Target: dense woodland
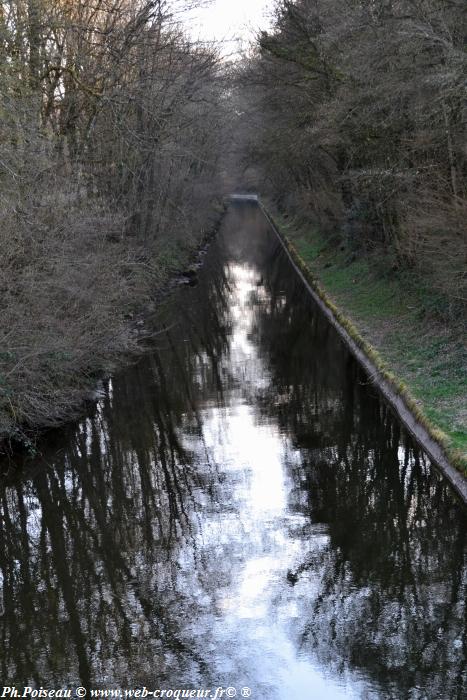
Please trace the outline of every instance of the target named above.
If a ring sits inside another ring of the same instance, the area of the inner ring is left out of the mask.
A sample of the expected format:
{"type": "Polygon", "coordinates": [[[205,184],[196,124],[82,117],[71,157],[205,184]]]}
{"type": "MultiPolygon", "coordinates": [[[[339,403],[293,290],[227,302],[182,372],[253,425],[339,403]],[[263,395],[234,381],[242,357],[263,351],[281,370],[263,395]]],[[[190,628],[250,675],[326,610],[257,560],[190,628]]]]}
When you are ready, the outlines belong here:
{"type": "Polygon", "coordinates": [[[1,0],[0,13],[0,435],[14,434],[19,425],[49,425],[63,420],[114,358],[135,344],[127,321],[213,226],[214,201],[230,187],[251,185],[283,211],[327,236],[330,244],[347,248],[354,255],[374,256],[381,268],[438,294],[445,318],[459,318],[466,295],[467,154],[466,145],[467,7],[463,0],[276,0],[273,28],[260,33],[246,60],[230,61],[211,46],[188,39],[183,27],[184,11],[198,0],[1,0]],[[232,163],[242,164],[241,181],[232,163]]]}
{"type": "Polygon", "coordinates": [[[183,11],[189,3],[156,0],[7,0],[0,2],[0,434],[11,434],[18,424],[51,424],[62,419],[114,356],[133,345],[131,329],[124,322],[205,233],[212,224],[212,204],[216,191],[224,89],[217,52],[189,41],[182,31],[183,11]]]}
{"type": "Polygon", "coordinates": [[[317,228],[339,246],[345,245],[353,255],[376,255],[383,270],[407,276],[418,285],[434,291],[442,299],[439,307],[451,318],[459,315],[466,297],[467,145],[467,111],[466,88],[467,64],[467,3],[461,0],[277,0],[273,29],[260,34],[256,48],[240,70],[238,95],[240,120],[248,149],[246,182],[267,193],[280,209],[317,228]]]}

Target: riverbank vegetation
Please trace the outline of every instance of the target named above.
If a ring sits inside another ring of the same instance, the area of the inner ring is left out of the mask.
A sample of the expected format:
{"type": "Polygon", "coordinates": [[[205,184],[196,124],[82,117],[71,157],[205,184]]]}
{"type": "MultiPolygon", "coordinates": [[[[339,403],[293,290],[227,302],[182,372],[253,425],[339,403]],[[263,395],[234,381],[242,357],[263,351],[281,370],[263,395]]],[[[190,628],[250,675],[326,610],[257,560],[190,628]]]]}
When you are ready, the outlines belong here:
{"type": "Polygon", "coordinates": [[[344,2],[340,0],[278,0],[273,29],[259,35],[256,48],[244,62],[238,73],[240,128],[245,149],[243,183],[264,193],[273,210],[289,221],[288,235],[330,294],[380,354],[397,377],[404,380],[429,420],[447,434],[447,442],[461,463],[467,449],[465,402],[465,342],[467,179],[467,117],[465,95],[467,15],[464,0],[399,0],[395,2],[344,2]]]}
{"type": "Polygon", "coordinates": [[[218,166],[221,143],[224,87],[216,51],[189,41],[178,26],[176,11],[185,3],[133,0],[9,1],[0,3],[0,239],[0,437],[21,437],[24,426],[51,426],[69,417],[97,377],[124,351],[131,351],[136,341],[127,320],[183,262],[213,224],[213,202],[218,191],[218,166]]]}
{"type": "Polygon", "coordinates": [[[297,222],[282,218],[277,214],[281,231],[292,244],[312,283],[319,286],[319,293],[338,310],[340,319],[344,319],[346,328],[397,392],[403,396],[409,407],[435,440],[445,448],[452,463],[467,474],[467,437],[465,407],[465,399],[467,392],[467,376],[465,371],[467,356],[462,323],[447,323],[443,320],[426,314],[424,310],[425,296],[394,278],[378,273],[377,259],[362,258],[349,261],[346,251],[330,246],[325,237],[315,229],[303,228],[297,222]]]}

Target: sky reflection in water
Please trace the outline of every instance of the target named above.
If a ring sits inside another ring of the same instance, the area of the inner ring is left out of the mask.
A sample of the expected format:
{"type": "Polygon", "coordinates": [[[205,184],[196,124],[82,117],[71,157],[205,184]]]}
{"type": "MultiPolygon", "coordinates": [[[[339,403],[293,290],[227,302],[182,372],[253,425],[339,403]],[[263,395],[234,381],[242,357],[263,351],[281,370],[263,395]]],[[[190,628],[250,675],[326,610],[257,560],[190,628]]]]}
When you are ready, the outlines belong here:
{"type": "Polygon", "coordinates": [[[176,292],[153,323],[168,328],[145,358],[109,382],[102,399],[85,420],[51,438],[39,460],[25,466],[22,475],[5,477],[1,493],[0,563],[2,594],[0,673],[10,684],[175,687],[251,686],[253,698],[285,700],[292,698],[463,698],[466,690],[465,514],[445,484],[405,435],[306,295],[257,208],[233,207],[209,253],[197,287],[176,292]]]}

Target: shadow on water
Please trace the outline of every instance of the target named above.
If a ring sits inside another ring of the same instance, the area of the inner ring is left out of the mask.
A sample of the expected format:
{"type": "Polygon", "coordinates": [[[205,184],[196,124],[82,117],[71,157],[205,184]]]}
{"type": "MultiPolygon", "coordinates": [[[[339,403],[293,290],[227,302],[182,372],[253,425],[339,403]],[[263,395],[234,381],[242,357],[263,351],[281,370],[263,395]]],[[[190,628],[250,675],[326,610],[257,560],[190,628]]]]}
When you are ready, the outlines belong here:
{"type": "Polygon", "coordinates": [[[281,248],[256,206],[232,206],[219,236],[210,249],[197,287],[176,291],[152,323],[161,331],[147,356],[109,381],[99,402],[84,420],[56,434],[43,448],[41,457],[3,480],[0,491],[0,677],[10,685],[116,687],[185,687],[250,686],[257,698],[462,698],[466,692],[466,515],[451,491],[402,429],[304,291],[281,248]]]}

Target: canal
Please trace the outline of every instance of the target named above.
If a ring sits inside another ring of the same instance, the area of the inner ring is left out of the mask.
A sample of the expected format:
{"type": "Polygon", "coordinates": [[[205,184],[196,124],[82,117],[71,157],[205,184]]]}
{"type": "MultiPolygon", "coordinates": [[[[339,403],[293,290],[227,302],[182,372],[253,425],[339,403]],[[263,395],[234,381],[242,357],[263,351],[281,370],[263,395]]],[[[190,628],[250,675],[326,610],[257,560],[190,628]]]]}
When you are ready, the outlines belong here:
{"type": "Polygon", "coordinates": [[[257,206],[233,204],[208,251],[197,284],[179,286],[148,323],[156,332],[147,354],[105,383],[99,400],[82,420],[50,436],[41,446],[41,455],[4,474],[0,486],[0,678],[5,686],[57,688],[236,688],[239,698],[246,687],[257,700],[331,700],[345,698],[461,699],[467,696],[466,513],[451,490],[398,423],[307,294],[281,246],[257,206]]]}

